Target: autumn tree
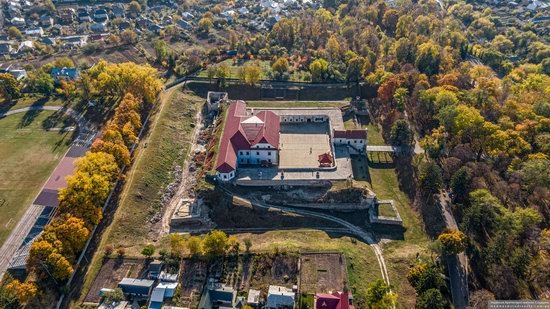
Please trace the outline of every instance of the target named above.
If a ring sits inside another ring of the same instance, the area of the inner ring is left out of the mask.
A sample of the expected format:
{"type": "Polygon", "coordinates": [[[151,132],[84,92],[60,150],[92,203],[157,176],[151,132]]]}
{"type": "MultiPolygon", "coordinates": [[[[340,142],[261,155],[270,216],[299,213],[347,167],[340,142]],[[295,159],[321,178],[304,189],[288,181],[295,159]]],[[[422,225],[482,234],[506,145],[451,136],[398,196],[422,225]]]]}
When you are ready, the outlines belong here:
{"type": "Polygon", "coordinates": [[[39,278],[63,281],[67,279],[74,270],[68,260],[59,253],[57,247],[60,246],[60,242],[54,245],[45,240],[37,240],[32,243],[29,253],[29,256],[27,262],[27,269],[32,272],[38,275],[39,278]]]}
{"type": "Polygon", "coordinates": [[[312,76],[312,81],[315,82],[320,82],[325,80],[328,76],[328,69],[329,65],[327,61],[323,59],[317,59],[311,63],[309,68],[312,76]]]}
{"type": "Polygon", "coordinates": [[[207,68],[207,76],[210,82],[211,82],[213,78],[217,75],[217,66],[215,65],[209,65],[207,68]]]}
{"type": "Polygon", "coordinates": [[[209,257],[213,257],[221,255],[226,251],[229,245],[229,239],[227,235],[223,232],[218,230],[213,230],[205,236],[202,242],[203,251],[205,255],[209,257]]]}
{"type": "Polygon", "coordinates": [[[447,300],[443,296],[439,289],[432,288],[427,290],[419,295],[417,299],[416,308],[421,309],[443,309],[448,308],[447,300]]]}
{"type": "Polygon", "coordinates": [[[109,181],[114,182],[120,171],[120,169],[117,165],[114,157],[110,154],[103,152],[87,152],[84,157],[79,158],[75,161],[75,165],[77,170],[88,174],[98,174],[108,179],[109,181]]]}
{"type": "Polygon", "coordinates": [[[71,216],[66,216],[55,220],[52,224],[48,224],[45,228],[41,238],[50,242],[51,243],[58,241],[61,243],[60,253],[69,260],[73,260],[76,258],[77,254],[81,252],[90,234],[90,230],[86,226],[84,221],[79,218],[71,216]]]}
{"type": "Polygon", "coordinates": [[[397,294],[391,291],[390,286],[385,283],[383,279],[377,279],[376,281],[372,282],[368,285],[367,292],[367,302],[370,308],[374,308],[378,309],[394,307],[397,303],[397,294]]]}
{"type": "Polygon", "coordinates": [[[187,248],[190,254],[190,255],[195,256],[198,254],[200,254],[202,251],[202,239],[197,236],[191,236],[187,239],[186,246],[187,248]]]}
{"type": "Polygon", "coordinates": [[[418,294],[420,294],[430,289],[438,289],[444,285],[444,282],[439,268],[435,264],[431,263],[427,263],[422,261],[418,261],[414,266],[410,268],[406,276],[409,282],[415,289],[418,294]]]}
{"type": "Polygon", "coordinates": [[[363,68],[365,65],[365,58],[358,56],[351,58],[348,62],[346,73],[346,80],[349,82],[359,82],[361,78],[363,75],[363,68]]]}
{"type": "Polygon", "coordinates": [[[466,244],[466,236],[461,231],[455,230],[445,230],[438,236],[438,240],[441,244],[445,253],[450,255],[454,255],[464,251],[466,244]]]}
{"type": "Polygon", "coordinates": [[[121,168],[126,165],[130,164],[130,153],[128,149],[125,144],[121,141],[119,142],[115,142],[105,141],[101,139],[97,139],[92,145],[91,150],[93,152],[102,152],[107,153],[113,156],[119,168],[121,168]]]}
{"type": "Polygon", "coordinates": [[[0,73],[0,96],[9,104],[11,104],[13,100],[19,98],[20,94],[20,89],[19,85],[17,81],[11,74],[7,73],[0,73]]]}
{"type": "MultiPolygon", "coordinates": [[[[26,282],[22,282],[16,279],[15,279],[6,284],[5,288],[15,294],[19,303],[24,306],[32,300],[38,295],[38,286],[33,282],[28,281],[26,282]]],[[[0,304],[2,304],[2,301],[0,301],[0,304]]]]}
{"type": "Polygon", "coordinates": [[[133,2],[130,2],[129,7],[128,6],[129,11],[135,14],[137,14],[141,12],[142,8],[139,2],[135,1],[131,1],[133,2]]]}
{"type": "Polygon", "coordinates": [[[272,70],[274,73],[274,78],[278,80],[283,79],[285,75],[289,70],[289,65],[288,60],[284,57],[280,57],[274,62],[272,66],[272,70]]]}
{"type": "Polygon", "coordinates": [[[216,75],[216,77],[220,80],[222,88],[223,87],[225,87],[226,83],[226,79],[230,77],[231,72],[229,67],[226,63],[222,63],[217,66],[216,75]]]}
{"type": "Polygon", "coordinates": [[[207,34],[208,34],[213,27],[214,26],[213,21],[212,19],[207,17],[203,17],[199,22],[197,26],[198,26],[197,29],[201,32],[207,34]]]}

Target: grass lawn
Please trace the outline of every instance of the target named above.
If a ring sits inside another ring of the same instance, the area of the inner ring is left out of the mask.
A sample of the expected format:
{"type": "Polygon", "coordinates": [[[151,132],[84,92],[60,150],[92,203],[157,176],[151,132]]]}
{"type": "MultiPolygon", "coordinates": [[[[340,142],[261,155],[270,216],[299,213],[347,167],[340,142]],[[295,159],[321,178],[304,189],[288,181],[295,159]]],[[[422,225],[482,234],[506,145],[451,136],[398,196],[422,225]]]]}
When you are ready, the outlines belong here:
{"type": "Polygon", "coordinates": [[[190,145],[190,140],[193,129],[190,124],[194,121],[196,111],[204,101],[204,99],[184,92],[180,86],[166,93],[162,99],[162,103],[151,120],[150,130],[140,143],[135,156],[132,168],[127,175],[127,182],[121,195],[113,221],[105,231],[92,261],[83,287],[81,297],[85,296],[89,288],[101,266],[101,261],[105,245],[111,245],[115,248],[124,247],[128,256],[141,256],[140,252],[144,245],[152,241],[154,236],[149,235],[152,224],[148,221],[160,199],[160,193],[173,179],[172,172],[175,164],[182,166],[190,145]]]}
{"type": "Polygon", "coordinates": [[[303,229],[296,230],[274,231],[260,234],[249,233],[237,234],[237,238],[243,243],[244,239],[250,239],[252,243],[251,250],[257,252],[271,252],[277,249],[289,251],[342,251],[346,257],[349,285],[356,298],[366,294],[367,287],[368,283],[377,279],[381,278],[381,275],[378,263],[373,251],[368,245],[362,242],[346,236],[339,236],[331,235],[319,230],[303,229]]]}
{"type": "Polygon", "coordinates": [[[0,246],[5,240],[16,225],[48,177],[67,150],[74,132],[62,132],[58,130],[44,130],[48,117],[55,113],[51,111],[35,111],[19,113],[0,119],[0,214],[0,246]]]}
{"type": "MultiPolygon", "coordinates": [[[[388,235],[378,235],[383,238],[396,236],[394,240],[383,245],[384,253],[391,282],[399,296],[398,300],[400,307],[407,308],[414,307],[415,297],[415,292],[408,282],[405,277],[409,267],[413,263],[417,253],[425,254],[430,241],[423,228],[419,214],[414,211],[410,200],[405,193],[400,190],[396,170],[391,156],[382,154],[371,154],[368,162],[364,156],[353,158],[352,163],[356,184],[366,186],[375,192],[379,199],[393,199],[404,224],[405,230],[402,235],[392,235],[393,232],[388,232],[388,235]]],[[[385,145],[379,128],[374,124],[362,125],[368,129],[368,144],[385,145]]],[[[382,216],[386,213],[382,207],[382,216]]]]}
{"type": "Polygon", "coordinates": [[[391,217],[395,217],[396,215],[394,211],[390,204],[379,204],[378,209],[378,215],[380,216],[391,217]]]}
{"type": "Polygon", "coordinates": [[[300,296],[298,309],[310,309],[314,308],[314,295],[310,294],[301,294],[300,296]]]}
{"type": "Polygon", "coordinates": [[[320,107],[336,107],[340,108],[344,106],[349,105],[349,103],[344,101],[321,101],[317,102],[299,101],[247,101],[247,107],[265,108],[269,107],[290,108],[307,107],[305,108],[320,107]]]}
{"type": "Polygon", "coordinates": [[[45,97],[41,95],[24,95],[20,98],[19,98],[15,104],[10,106],[3,105],[3,103],[0,103],[0,114],[11,110],[33,106],[62,106],[68,102],[61,98],[55,97],[53,96],[49,97],[45,97]]]}

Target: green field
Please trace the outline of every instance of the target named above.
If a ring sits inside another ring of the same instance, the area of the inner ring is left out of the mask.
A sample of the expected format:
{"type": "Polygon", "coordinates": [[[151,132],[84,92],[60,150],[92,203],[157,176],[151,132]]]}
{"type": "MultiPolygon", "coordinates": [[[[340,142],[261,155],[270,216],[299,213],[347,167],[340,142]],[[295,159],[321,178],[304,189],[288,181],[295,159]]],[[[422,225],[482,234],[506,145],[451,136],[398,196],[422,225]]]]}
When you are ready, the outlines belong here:
{"type": "MultiPolygon", "coordinates": [[[[0,214],[0,245],[3,243],[40,190],[50,174],[69,147],[73,132],[62,132],[58,130],[47,130],[43,128],[51,125],[47,119],[55,113],[51,111],[35,111],[19,113],[0,119],[0,214]]],[[[18,103],[17,108],[21,108],[18,103]]]]}

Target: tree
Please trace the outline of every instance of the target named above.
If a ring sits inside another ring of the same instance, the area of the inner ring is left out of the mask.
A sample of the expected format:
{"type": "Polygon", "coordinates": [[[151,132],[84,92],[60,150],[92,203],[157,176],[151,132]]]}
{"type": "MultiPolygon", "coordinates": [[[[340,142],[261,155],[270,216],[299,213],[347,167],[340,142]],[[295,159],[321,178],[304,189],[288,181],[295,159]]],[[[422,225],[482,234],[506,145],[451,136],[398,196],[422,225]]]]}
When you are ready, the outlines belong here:
{"type": "Polygon", "coordinates": [[[391,34],[394,34],[399,20],[399,16],[397,10],[393,9],[389,9],[388,11],[387,9],[383,16],[382,23],[387,31],[391,34]]]}
{"type": "Polygon", "coordinates": [[[419,46],[415,63],[417,67],[420,71],[429,75],[433,75],[439,73],[439,67],[441,60],[441,47],[432,41],[427,41],[429,42],[424,43],[419,46]]]}
{"type": "Polygon", "coordinates": [[[488,191],[484,189],[479,189],[469,193],[470,206],[465,209],[462,222],[462,229],[469,235],[478,238],[483,238],[488,235],[488,231],[492,231],[496,223],[499,211],[503,208],[499,200],[488,191]]]}
{"type": "Polygon", "coordinates": [[[274,62],[272,66],[272,70],[275,74],[275,79],[283,79],[283,78],[288,71],[289,69],[289,65],[288,60],[284,57],[280,57],[274,62]]]}
{"type": "Polygon", "coordinates": [[[209,81],[210,82],[211,82],[213,78],[217,75],[217,66],[213,65],[209,65],[207,68],[207,74],[209,81]]]}
{"type": "MultiPolygon", "coordinates": [[[[21,282],[15,278],[7,284],[5,288],[15,294],[20,305],[25,305],[36,297],[38,293],[38,288],[35,282],[21,282]]],[[[1,301],[0,304],[1,306],[1,301]]]]}
{"type": "Polygon", "coordinates": [[[441,169],[433,162],[427,162],[421,166],[421,169],[419,179],[419,185],[423,192],[429,195],[437,193],[441,188],[443,184],[442,173],[441,169]]]}
{"type": "Polygon", "coordinates": [[[417,309],[444,309],[448,307],[447,302],[441,293],[438,289],[429,289],[422,293],[421,293],[417,299],[416,306],[417,309]]]}
{"type": "Polygon", "coordinates": [[[136,42],[137,40],[137,35],[134,31],[130,29],[125,29],[127,30],[122,31],[121,36],[120,34],[121,39],[124,44],[132,44],[136,42]]]}
{"type": "Polygon", "coordinates": [[[84,220],[68,215],[67,215],[61,219],[61,218],[46,226],[40,238],[53,243],[59,241],[61,245],[60,253],[65,257],[71,260],[75,259],[78,253],[80,253],[84,247],[87,240],[90,234],[90,230],[86,226],[84,220]]]}
{"type": "Polygon", "coordinates": [[[56,58],[54,62],[53,60],[52,66],[55,68],[75,68],[75,65],[72,59],[68,57],[58,57],[60,58],[56,58]]]}
{"type": "Polygon", "coordinates": [[[23,38],[22,37],[22,34],[20,30],[14,26],[10,26],[8,29],[8,34],[10,38],[19,39],[23,38]]]}
{"type": "Polygon", "coordinates": [[[7,73],[0,73],[0,96],[9,104],[11,104],[13,100],[20,97],[20,89],[19,85],[17,81],[11,74],[7,73]]]}
{"type": "Polygon", "coordinates": [[[145,245],[141,252],[141,254],[145,256],[146,258],[150,258],[154,253],[155,251],[155,247],[151,244],[145,245]]]}
{"type": "Polygon", "coordinates": [[[27,84],[31,91],[38,92],[46,95],[50,95],[55,89],[54,84],[54,80],[52,76],[48,73],[41,70],[37,70],[29,73],[27,79],[27,84]]]}
{"type": "Polygon", "coordinates": [[[103,297],[103,302],[104,304],[113,306],[120,302],[125,300],[125,297],[123,291],[119,288],[115,288],[114,290],[106,292],[103,297]]]}
{"type": "Polygon", "coordinates": [[[213,27],[214,26],[212,18],[204,17],[199,21],[197,29],[201,32],[208,34],[213,27]]]}
{"type": "Polygon", "coordinates": [[[391,128],[390,137],[392,144],[400,146],[409,147],[413,144],[414,140],[414,134],[412,130],[409,126],[406,120],[401,119],[394,122],[391,128]]]}
{"type": "Polygon", "coordinates": [[[125,256],[126,252],[124,248],[122,247],[121,247],[117,249],[117,254],[118,258],[123,258],[125,256]]]}
{"type": "Polygon", "coordinates": [[[407,279],[411,285],[416,291],[418,295],[430,289],[439,289],[444,283],[439,268],[434,264],[428,264],[424,262],[419,261],[411,268],[407,274],[407,279]]]}
{"type": "Polygon", "coordinates": [[[104,249],[104,255],[105,257],[109,257],[113,254],[114,250],[112,246],[111,245],[107,245],[104,249]]]}
{"type": "Polygon", "coordinates": [[[244,73],[243,79],[245,83],[245,84],[253,86],[254,85],[260,80],[261,73],[261,69],[258,65],[254,64],[256,65],[247,65],[243,67],[244,73]]]}
{"type": "Polygon", "coordinates": [[[115,143],[107,141],[103,141],[102,139],[98,139],[92,144],[91,151],[94,152],[102,152],[107,153],[113,155],[118,166],[120,168],[130,163],[130,152],[126,146],[123,142],[119,142],[115,143]]]}
{"type": "Polygon", "coordinates": [[[227,250],[229,244],[228,240],[228,236],[222,231],[217,230],[213,230],[205,236],[202,242],[204,254],[209,257],[213,257],[221,255],[227,250]]]}
{"type": "Polygon", "coordinates": [[[197,236],[190,236],[186,243],[187,248],[192,256],[196,256],[197,254],[201,253],[202,249],[202,240],[197,236]]]}
{"type": "Polygon", "coordinates": [[[16,291],[10,288],[7,288],[7,284],[4,280],[4,283],[0,284],[0,308],[11,309],[19,309],[21,306],[18,302],[16,291]]]}
{"type": "Polygon", "coordinates": [[[250,252],[250,248],[252,247],[252,241],[248,238],[246,238],[245,240],[244,238],[245,250],[247,253],[250,252]]]}
{"type": "Polygon", "coordinates": [[[346,74],[346,80],[349,82],[359,82],[363,74],[363,68],[365,64],[365,58],[357,56],[352,58],[351,58],[348,63],[346,74]]]}
{"type": "MultiPolygon", "coordinates": [[[[58,253],[58,249],[48,241],[44,240],[37,240],[32,243],[29,253],[29,256],[27,262],[27,269],[37,274],[39,278],[46,279],[51,278],[49,279],[64,281],[69,277],[73,270],[72,266],[67,259],[58,253]]],[[[61,246],[60,242],[56,242],[55,246],[61,246]]]]}
{"type": "Polygon", "coordinates": [[[443,250],[446,254],[451,255],[455,255],[465,250],[466,244],[466,236],[461,231],[457,230],[444,230],[438,237],[438,241],[442,244],[443,250]]]}
{"type": "Polygon", "coordinates": [[[466,199],[469,192],[470,188],[471,177],[469,167],[463,166],[454,173],[451,178],[450,186],[453,194],[456,201],[462,202],[466,199]]]}
{"type": "Polygon", "coordinates": [[[103,152],[87,152],[84,157],[79,158],[74,163],[78,171],[90,174],[98,174],[107,178],[112,182],[114,182],[120,171],[120,168],[116,164],[114,156],[110,154],[103,152]]]}
{"type": "Polygon", "coordinates": [[[328,68],[329,65],[327,61],[321,58],[316,60],[311,63],[309,68],[312,76],[312,81],[315,82],[319,82],[324,80],[327,78],[328,68]]]}
{"type": "Polygon", "coordinates": [[[168,49],[167,49],[165,41],[161,39],[157,39],[153,41],[153,47],[155,51],[156,59],[157,63],[162,63],[163,60],[167,57],[168,53],[168,49]]]}
{"type": "Polygon", "coordinates": [[[135,1],[131,1],[129,5],[129,11],[136,14],[141,12],[142,8],[139,2],[135,1]]]}
{"type": "Polygon", "coordinates": [[[223,87],[225,87],[226,83],[226,77],[227,79],[230,75],[230,70],[229,66],[225,63],[222,63],[218,65],[216,73],[217,74],[217,78],[220,79],[222,88],[223,87]]]}
{"type": "Polygon", "coordinates": [[[397,295],[391,291],[390,287],[381,279],[377,279],[376,281],[372,282],[368,285],[367,292],[367,301],[369,308],[378,309],[389,308],[394,307],[397,303],[397,295]]]}
{"type": "Polygon", "coordinates": [[[541,158],[537,158],[535,159],[530,159],[521,164],[521,166],[517,173],[523,181],[524,186],[529,192],[533,192],[534,188],[550,188],[550,173],[547,172],[550,170],[550,160],[541,158]]]}

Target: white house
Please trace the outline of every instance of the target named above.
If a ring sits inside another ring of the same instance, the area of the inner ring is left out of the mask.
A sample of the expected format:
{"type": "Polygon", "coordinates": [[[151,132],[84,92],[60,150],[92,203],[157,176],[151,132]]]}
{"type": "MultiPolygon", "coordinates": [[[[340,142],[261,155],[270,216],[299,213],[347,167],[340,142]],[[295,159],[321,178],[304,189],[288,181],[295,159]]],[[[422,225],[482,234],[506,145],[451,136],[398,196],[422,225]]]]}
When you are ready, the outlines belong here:
{"type": "Polygon", "coordinates": [[[270,309],[277,309],[288,308],[290,309],[294,307],[295,299],[295,292],[291,289],[286,288],[280,286],[270,285],[268,291],[266,307],[270,309]]]}
{"type": "Polygon", "coordinates": [[[351,147],[358,151],[363,152],[367,144],[367,131],[368,130],[364,129],[359,130],[333,130],[333,145],[338,146],[346,145],[351,147]]]}

